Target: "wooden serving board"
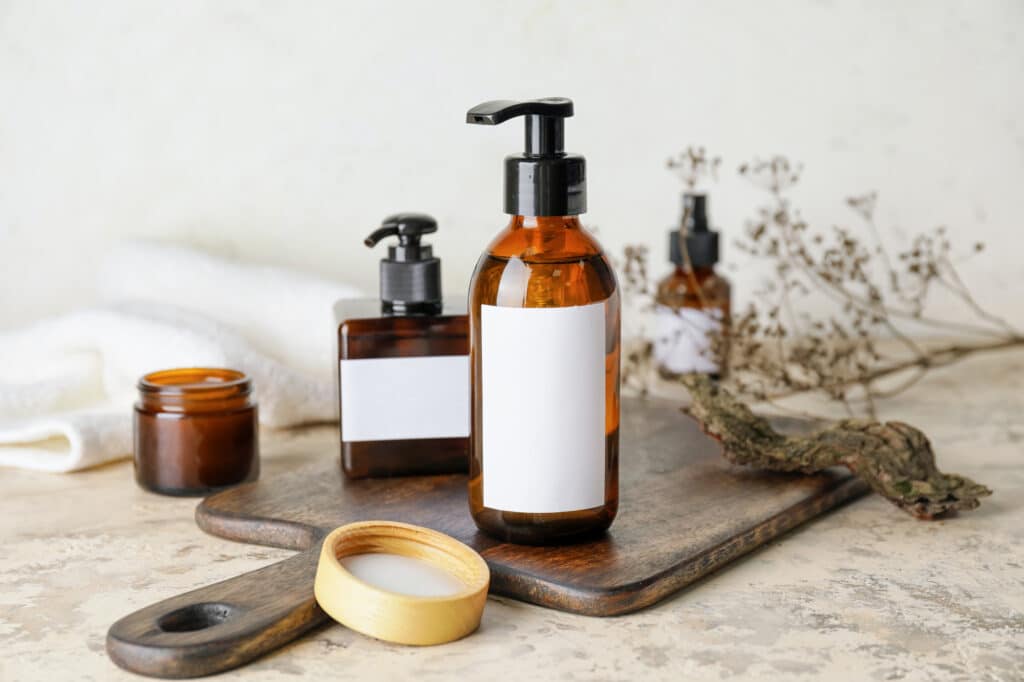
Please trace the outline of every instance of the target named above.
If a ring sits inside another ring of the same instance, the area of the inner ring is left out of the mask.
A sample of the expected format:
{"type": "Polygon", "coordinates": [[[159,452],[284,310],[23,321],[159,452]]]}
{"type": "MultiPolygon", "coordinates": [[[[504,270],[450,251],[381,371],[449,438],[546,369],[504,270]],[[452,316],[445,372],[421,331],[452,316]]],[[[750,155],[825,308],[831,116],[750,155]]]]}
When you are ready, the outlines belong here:
{"type": "Polygon", "coordinates": [[[863,493],[867,487],[841,469],[812,476],[765,473],[733,466],[724,461],[719,445],[701,432],[695,422],[681,414],[677,403],[635,400],[623,402],[619,514],[609,533],[597,540],[560,547],[526,547],[497,542],[476,530],[468,511],[465,475],[347,481],[341,473],[336,452],[325,452],[321,463],[211,496],[198,506],[195,520],[204,531],[232,540],[298,550],[299,554],[277,564],[151,605],[114,623],[108,634],[107,651],[116,663],[134,672],[163,677],[194,677],[236,667],[295,638],[328,618],[314,602],[313,585],[320,541],[333,527],[359,520],[397,520],[426,526],[452,535],[479,551],[490,567],[492,593],[574,613],[598,616],[622,615],[650,605],[815,516],[863,493]]]}

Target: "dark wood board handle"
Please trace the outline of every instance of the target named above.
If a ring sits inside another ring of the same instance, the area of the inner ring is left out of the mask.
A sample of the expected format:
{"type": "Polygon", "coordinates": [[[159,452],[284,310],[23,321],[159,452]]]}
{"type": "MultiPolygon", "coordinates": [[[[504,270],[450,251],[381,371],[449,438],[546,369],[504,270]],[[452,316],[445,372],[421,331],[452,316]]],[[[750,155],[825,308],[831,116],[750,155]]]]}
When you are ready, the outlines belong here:
{"type": "Polygon", "coordinates": [[[313,547],[281,562],[153,604],[120,619],[109,628],[106,644],[108,655],[119,666],[135,673],[162,678],[187,678],[208,675],[234,668],[277,648],[329,619],[316,603],[313,589],[320,544],[316,542],[313,547]]]}

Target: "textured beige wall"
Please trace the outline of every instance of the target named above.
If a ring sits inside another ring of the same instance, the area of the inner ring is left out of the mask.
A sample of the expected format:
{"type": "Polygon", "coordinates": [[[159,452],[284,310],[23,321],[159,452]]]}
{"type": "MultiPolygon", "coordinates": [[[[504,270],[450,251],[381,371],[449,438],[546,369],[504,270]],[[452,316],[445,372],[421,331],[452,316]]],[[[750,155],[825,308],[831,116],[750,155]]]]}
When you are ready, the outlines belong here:
{"type": "MultiPolygon", "coordinates": [[[[501,158],[521,147],[520,125],[484,130],[463,125],[464,110],[484,99],[561,95],[575,98],[578,114],[568,127],[568,148],[589,157],[591,222],[612,251],[628,241],[645,240],[661,255],[665,229],[677,211],[677,182],[663,167],[665,157],[691,143],[703,143],[726,158],[726,173],[712,201],[716,223],[735,234],[758,197],[731,169],[751,155],[784,152],[806,164],[806,181],[795,196],[812,222],[852,221],[842,197],[870,189],[881,190],[879,224],[889,237],[943,222],[965,243],[982,238],[994,248],[965,271],[981,298],[1022,324],[1024,141],[1024,6],[1019,2],[447,2],[173,2],[0,0],[0,327],[91,301],[94,263],[111,241],[133,235],[166,239],[262,262],[298,267],[375,288],[376,258],[359,241],[381,216],[397,210],[428,210],[443,222],[435,247],[444,259],[447,290],[463,290],[479,252],[501,224],[501,158]]],[[[729,249],[741,297],[761,276],[729,249]]]]}

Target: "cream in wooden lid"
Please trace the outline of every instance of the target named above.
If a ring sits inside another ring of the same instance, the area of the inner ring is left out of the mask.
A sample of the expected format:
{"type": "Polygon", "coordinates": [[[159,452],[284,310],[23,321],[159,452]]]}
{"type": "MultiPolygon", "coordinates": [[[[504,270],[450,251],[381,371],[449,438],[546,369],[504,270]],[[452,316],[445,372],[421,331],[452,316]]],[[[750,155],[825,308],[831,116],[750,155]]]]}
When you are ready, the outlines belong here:
{"type": "Polygon", "coordinates": [[[387,641],[412,645],[434,645],[456,640],[474,632],[479,625],[489,586],[489,569],[481,556],[468,546],[441,532],[404,523],[387,521],[367,521],[342,526],[331,532],[323,542],[314,587],[317,603],[336,621],[358,632],[387,641]],[[390,554],[422,561],[449,573],[463,589],[435,596],[422,596],[389,590],[359,578],[343,564],[344,558],[372,554],[390,554]]]}

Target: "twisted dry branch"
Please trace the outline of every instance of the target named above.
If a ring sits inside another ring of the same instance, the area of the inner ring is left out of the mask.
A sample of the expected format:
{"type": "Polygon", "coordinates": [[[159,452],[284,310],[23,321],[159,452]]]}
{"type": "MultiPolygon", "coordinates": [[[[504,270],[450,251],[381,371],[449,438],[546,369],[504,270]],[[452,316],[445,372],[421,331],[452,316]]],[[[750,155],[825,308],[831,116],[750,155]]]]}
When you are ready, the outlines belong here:
{"type": "Polygon", "coordinates": [[[980,498],[992,494],[990,489],[965,477],[938,471],[930,442],[920,430],[905,423],[854,419],[838,421],[808,436],[792,436],[779,433],[762,417],[756,415],[742,402],[704,375],[690,375],[682,378],[694,401],[685,410],[698,421],[705,432],[723,444],[725,457],[733,463],[775,471],[812,473],[834,466],[843,466],[868,483],[873,490],[919,519],[932,519],[953,512],[977,508],[980,498]]]}

